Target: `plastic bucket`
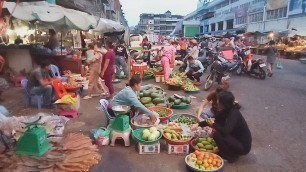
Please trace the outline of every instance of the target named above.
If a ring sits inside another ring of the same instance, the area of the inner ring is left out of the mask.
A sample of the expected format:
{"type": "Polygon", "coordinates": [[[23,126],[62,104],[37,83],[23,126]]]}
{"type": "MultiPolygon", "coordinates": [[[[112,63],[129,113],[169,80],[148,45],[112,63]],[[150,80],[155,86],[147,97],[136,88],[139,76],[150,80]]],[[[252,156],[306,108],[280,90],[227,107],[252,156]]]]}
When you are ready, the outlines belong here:
{"type": "Polygon", "coordinates": [[[164,82],[164,75],[156,75],[155,78],[155,80],[157,83],[164,82]]]}

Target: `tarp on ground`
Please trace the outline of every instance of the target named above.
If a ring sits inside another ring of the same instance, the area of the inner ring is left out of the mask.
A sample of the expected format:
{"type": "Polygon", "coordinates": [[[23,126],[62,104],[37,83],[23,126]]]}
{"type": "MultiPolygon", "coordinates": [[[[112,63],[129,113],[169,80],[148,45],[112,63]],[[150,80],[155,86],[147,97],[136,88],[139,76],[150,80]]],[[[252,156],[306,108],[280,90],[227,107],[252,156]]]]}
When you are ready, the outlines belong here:
{"type": "Polygon", "coordinates": [[[51,24],[56,28],[61,29],[65,28],[81,30],[87,30],[95,28],[97,24],[97,19],[93,16],[83,12],[71,9],[67,9],[63,7],[56,5],[50,4],[46,2],[23,2],[17,4],[13,2],[4,2],[4,8],[7,8],[12,15],[14,17],[21,20],[28,21],[38,20],[39,21],[44,22],[50,25],[51,24]]]}

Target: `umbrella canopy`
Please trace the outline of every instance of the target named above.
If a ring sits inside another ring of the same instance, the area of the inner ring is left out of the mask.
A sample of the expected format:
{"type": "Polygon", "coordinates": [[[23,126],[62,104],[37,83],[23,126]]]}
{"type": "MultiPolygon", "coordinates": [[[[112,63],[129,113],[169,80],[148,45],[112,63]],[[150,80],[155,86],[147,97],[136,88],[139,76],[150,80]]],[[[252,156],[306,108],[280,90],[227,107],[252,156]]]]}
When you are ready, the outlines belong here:
{"type": "Polygon", "coordinates": [[[120,32],[125,30],[124,26],[122,25],[118,22],[113,21],[108,19],[100,18],[100,19],[97,26],[94,30],[96,32],[106,33],[109,32],[120,32]]]}
{"type": "Polygon", "coordinates": [[[14,17],[18,19],[27,21],[38,20],[46,23],[50,25],[51,24],[56,28],[61,29],[65,28],[81,30],[86,30],[93,29],[97,25],[97,21],[95,17],[86,13],[71,9],[67,9],[57,5],[50,4],[45,2],[33,3],[19,3],[16,7],[16,3],[12,2],[4,2],[4,8],[7,8],[12,15],[14,17]]]}

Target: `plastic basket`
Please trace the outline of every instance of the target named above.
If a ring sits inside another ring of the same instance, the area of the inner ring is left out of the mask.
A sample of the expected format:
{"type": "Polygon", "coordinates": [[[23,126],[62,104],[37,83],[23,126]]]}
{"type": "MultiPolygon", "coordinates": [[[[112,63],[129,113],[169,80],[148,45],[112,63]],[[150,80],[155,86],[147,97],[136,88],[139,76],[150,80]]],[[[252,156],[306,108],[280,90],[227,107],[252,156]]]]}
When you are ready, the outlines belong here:
{"type": "Polygon", "coordinates": [[[146,128],[156,126],[154,127],[158,126],[159,122],[160,124],[160,119],[157,119],[155,123],[156,124],[150,125],[139,125],[133,122],[135,121],[132,119],[130,121],[132,129],[146,128]]]}
{"type": "Polygon", "coordinates": [[[191,140],[190,144],[193,149],[196,150],[207,152],[212,153],[217,153],[218,151],[219,150],[215,151],[208,151],[203,149],[199,149],[195,147],[196,145],[196,139],[192,139],[194,140],[191,140]]]}
{"type": "MultiPolygon", "coordinates": [[[[191,154],[187,155],[185,158],[185,162],[187,166],[193,170],[197,171],[198,172],[215,172],[219,171],[223,168],[224,164],[224,161],[223,160],[219,155],[215,154],[215,155],[219,157],[221,160],[221,165],[218,169],[212,170],[201,170],[196,168],[191,165],[189,160],[187,159],[190,159],[191,154]]],[[[208,153],[210,154],[214,154],[214,153],[208,153]]]]}
{"type": "Polygon", "coordinates": [[[190,139],[182,140],[172,140],[166,137],[165,133],[163,131],[163,137],[168,144],[175,145],[184,145],[189,144],[189,143],[192,139],[192,137],[188,138],[190,139]]]}
{"type": "Polygon", "coordinates": [[[181,116],[184,116],[193,118],[197,120],[198,121],[197,117],[189,114],[175,114],[173,115],[169,118],[170,123],[171,122],[172,122],[177,118],[181,116]]]}
{"type": "Polygon", "coordinates": [[[173,113],[172,109],[166,108],[167,107],[157,106],[153,106],[148,108],[152,111],[161,110],[167,110],[168,111],[168,115],[165,117],[159,117],[160,121],[160,122],[167,121],[173,114],[173,113]]]}
{"type": "Polygon", "coordinates": [[[158,130],[158,131],[160,134],[160,135],[156,140],[152,141],[147,141],[142,139],[142,131],[146,129],[150,129],[148,128],[138,128],[140,129],[133,130],[132,135],[133,133],[133,136],[136,140],[137,142],[142,143],[148,144],[152,144],[156,143],[161,139],[162,135],[161,131],[158,130]]]}

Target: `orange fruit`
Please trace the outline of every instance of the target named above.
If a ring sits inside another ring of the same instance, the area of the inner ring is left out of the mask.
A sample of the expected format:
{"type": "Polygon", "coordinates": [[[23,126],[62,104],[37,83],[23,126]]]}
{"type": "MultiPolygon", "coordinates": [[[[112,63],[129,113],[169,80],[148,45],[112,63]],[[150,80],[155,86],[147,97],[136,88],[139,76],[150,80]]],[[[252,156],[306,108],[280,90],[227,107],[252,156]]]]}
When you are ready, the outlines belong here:
{"type": "Polygon", "coordinates": [[[206,161],[210,164],[212,163],[212,159],[210,158],[206,161]]]}
{"type": "Polygon", "coordinates": [[[199,155],[201,153],[197,150],[195,150],[194,154],[197,155],[199,155]]]}

